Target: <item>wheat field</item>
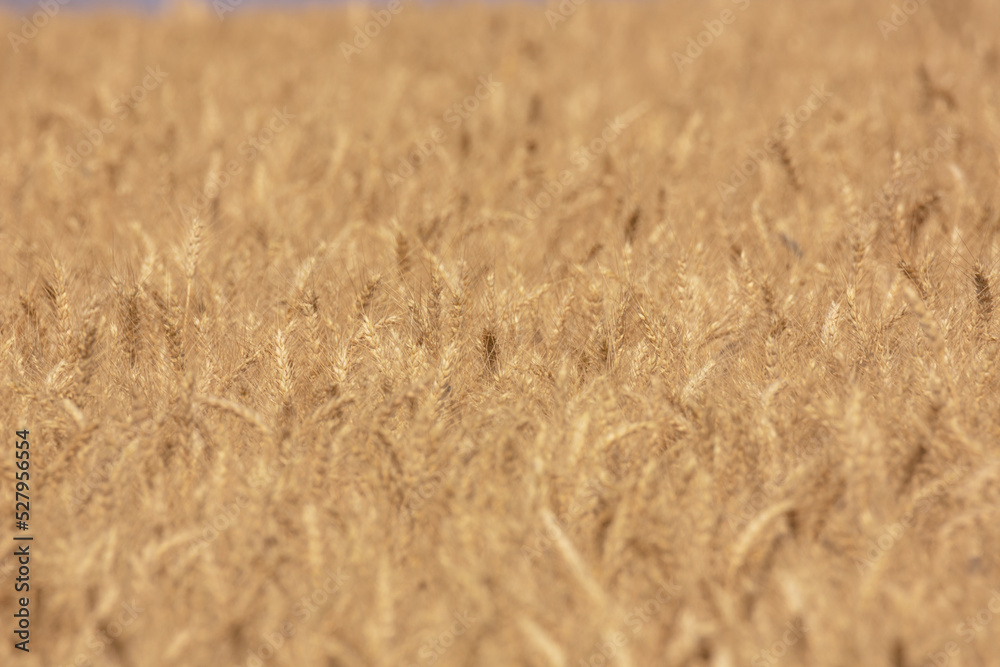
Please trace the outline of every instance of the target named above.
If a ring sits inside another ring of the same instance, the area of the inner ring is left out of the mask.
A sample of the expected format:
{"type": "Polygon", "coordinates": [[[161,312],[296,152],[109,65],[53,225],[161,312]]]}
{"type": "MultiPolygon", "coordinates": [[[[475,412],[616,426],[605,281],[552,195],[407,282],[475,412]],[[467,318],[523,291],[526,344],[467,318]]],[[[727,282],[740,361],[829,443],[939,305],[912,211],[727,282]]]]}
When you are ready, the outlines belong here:
{"type": "Polygon", "coordinates": [[[0,557],[1,663],[31,666],[488,666],[991,665],[1000,653],[1000,317],[995,306],[1000,275],[1000,13],[993,2],[715,2],[350,6],[282,12],[219,3],[179,6],[160,16],[59,11],[34,30],[9,11],[0,20],[8,43],[0,52],[0,416],[4,546],[0,557]],[[30,430],[30,653],[15,648],[18,562],[14,555],[15,431],[30,430]]]}

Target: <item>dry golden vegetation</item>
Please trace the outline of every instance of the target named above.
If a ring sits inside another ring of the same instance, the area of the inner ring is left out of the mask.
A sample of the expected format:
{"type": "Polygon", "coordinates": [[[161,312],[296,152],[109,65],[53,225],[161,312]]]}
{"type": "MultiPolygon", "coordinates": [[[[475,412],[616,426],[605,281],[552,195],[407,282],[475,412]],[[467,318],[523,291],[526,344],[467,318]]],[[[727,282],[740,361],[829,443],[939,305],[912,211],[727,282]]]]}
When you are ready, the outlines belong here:
{"type": "MultiPolygon", "coordinates": [[[[14,512],[14,430],[31,429],[31,654],[13,649],[13,517],[3,514],[1,663],[13,665],[467,666],[828,665],[988,665],[1000,654],[1000,308],[1000,158],[1000,13],[992,2],[906,4],[912,15],[885,2],[738,2],[582,5],[564,17],[539,6],[399,6],[362,40],[371,9],[356,7],[281,14],[180,7],[161,17],[61,12],[29,38],[0,50],[0,260],[0,415],[3,512],[14,512]]],[[[0,27],[19,36],[25,25],[8,13],[0,27]]]]}

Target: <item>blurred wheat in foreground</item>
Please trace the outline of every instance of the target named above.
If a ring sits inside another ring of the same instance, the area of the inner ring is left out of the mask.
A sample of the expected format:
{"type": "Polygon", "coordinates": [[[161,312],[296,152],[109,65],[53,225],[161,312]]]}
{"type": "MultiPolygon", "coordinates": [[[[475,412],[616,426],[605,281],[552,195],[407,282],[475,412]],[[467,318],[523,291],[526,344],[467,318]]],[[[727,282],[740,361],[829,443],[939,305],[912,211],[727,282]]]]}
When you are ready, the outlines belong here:
{"type": "MultiPolygon", "coordinates": [[[[1000,653],[1000,317],[996,306],[1000,284],[1000,14],[990,1],[921,5],[885,35],[891,3],[771,3],[580,4],[553,27],[543,6],[423,6],[407,2],[348,62],[342,52],[375,11],[360,7],[286,14],[180,9],[158,18],[61,13],[16,49],[0,50],[0,369],[0,422],[8,445],[16,428],[32,431],[32,653],[12,649],[15,558],[0,555],[3,665],[461,666],[832,665],[990,665],[1000,653]],[[682,69],[674,61],[694,39],[701,49],[682,69]]],[[[3,448],[0,495],[13,503],[14,448],[3,448]]],[[[3,33],[22,31],[20,18],[2,16],[3,33]]]]}

